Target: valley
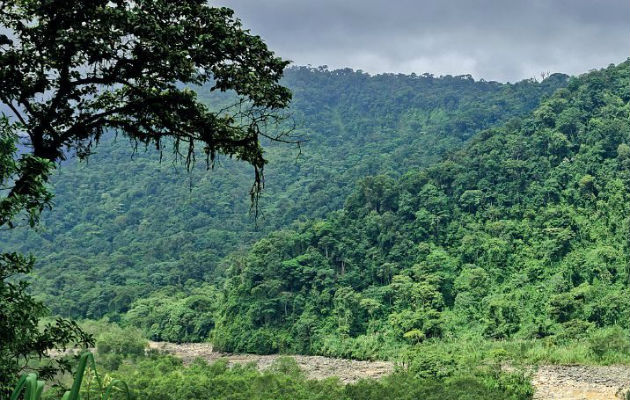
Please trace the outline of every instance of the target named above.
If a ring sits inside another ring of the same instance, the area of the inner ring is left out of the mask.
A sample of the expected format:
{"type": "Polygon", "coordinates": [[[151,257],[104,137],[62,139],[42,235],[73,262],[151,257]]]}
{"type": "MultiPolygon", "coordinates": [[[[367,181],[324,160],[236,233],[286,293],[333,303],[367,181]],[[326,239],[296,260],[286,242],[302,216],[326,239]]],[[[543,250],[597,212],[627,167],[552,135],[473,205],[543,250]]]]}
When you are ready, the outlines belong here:
{"type": "MultiPolygon", "coordinates": [[[[243,364],[254,363],[260,371],[267,370],[279,357],[292,357],[308,379],[323,379],[338,377],[342,383],[354,383],[361,379],[379,379],[394,372],[394,363],[383,361],[359,361],[317,356],[289,355],[267,355],[233,354],[215,351],[211,343],[198,343],[178,344],[163,342],[149,342],[149,349],[165,352],[182,359],[186,365],[199,358],[212,363],[222,358],[231,364],[243,364]]],[[[625,399],[624,395],[630,391],[630,365],[594,366],[562,365],[542,365],[537,367],[529,367],[533,387],[535,391],[533,400],[608,400],[625,399]]]]}
{"type": "Polygon", "coordinates": [[[595,41],[625,13],[603,1],[594,8],[580,0],[554,11],[555,1],[476,7],[454,0],[445,9],[420,2],[392,5],[316,2],[318,8],[332,10],[323,28],[307,23],[318,15],[308,2],[290,2],[247,17],[263,18],[250,29],[231,9],[200,0],[77,1],[0,1],[0,399],[19,400],[630,400],[630,64],[626,42],[615,56],[602,50],[617,36],[595,41]],[[332,66],[288,61],[283,44],[295,41],[302,55],[320,56],[320,50],[302,46],[329,31],[334,36],[332,66]],[[272,36],[282,54],[268,47],[257,31],[272,19],[274,29],[291,29],[291,35],[272,36]],[[381,10],[368,34],[346,35],[365,21],[373,10],[381,10]],[[547,47],[559,26],[574,32],[563,43],[547,47]],[[439,20],[433,29],[398,38],[404,28],[421,30],[439,20]],[[380,26],[388,13],[399,14],[395,26],[380,26]],[[517,23],[520,15],[535,11],[535,22],[517,23]],[[370,69],[344,67],[350,59],[370,69]],[[585,24],[607,13],[606,23],[585,24]],[[418,12],[412,20],[407,19],[406,9],[418,12]]]}

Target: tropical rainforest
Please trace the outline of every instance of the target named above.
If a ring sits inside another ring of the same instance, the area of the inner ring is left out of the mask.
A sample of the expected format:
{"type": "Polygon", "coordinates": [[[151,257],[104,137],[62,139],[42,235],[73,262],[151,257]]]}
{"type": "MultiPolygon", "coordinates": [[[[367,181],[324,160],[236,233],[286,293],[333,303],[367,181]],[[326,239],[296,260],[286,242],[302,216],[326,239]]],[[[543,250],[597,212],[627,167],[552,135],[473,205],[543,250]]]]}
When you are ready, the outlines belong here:
{"type": "MultiPolygon", "coordinates": [[[[355,357],[386,357],[394,346],[462,336],[476,336],[491,339],[546,339],[558,342],[575,340],[595,330],[614,327],[628,332],[630,317],[628,282],[630,216],[628,99],[629,63],[572,79],[525,118],[513,118],[509,122],[481,131],[462,149],[429,167],[410,171],[397,179],[383,174],[361,179],[340,210],[291,230],[278,231],[257,242],[246,255],[234,259],[227,270],[212,334],[214,344],[230,351],[264,352],[285,351],[355,357]]],[[[151,300],[143,300],[130,309],[129,320],[147,328],[151,300]]]]}
{"type": "MultiPolygon", "coordinates": [[[[50,177],[51,209],[42,214],[39,223],[0,231],[2,266],[23,262],[28,286],[2,274],[3,288],[27,290],[49,310],[49,316],[79,320],[107,380],[126,380],[132,397],[175,400],[195,398],[240,399],[531,399],[533,391],[526,374],[502,368],[540,363],[629,363],[630,338],[630,60],[577,76],[558,74],[512,83],[489,82],[465,76],[373,74],[352,70],[290,66],[262,50],[261,56],[276,69],[267,77],[274,90],[252,89],[247,72],[237,80],[252,101],[283,109],[292,93],[291,104],[256,146],[221,152],[207,137],[209,163],[197,161],[191,151],[182,164],[178,136],[162,138],[159,132],[119,134],[121,119],[95,130],[89,148],[77,146],[50,177]],[[395,373],[383,379],[344,384],[338,379],[308,380],[292,358],[278,358],[269,370],[197,360],[187,366],[173,356],[146,350],[147,340],[177,342],[211,342],[216,350],[233,353],[299,354],[397,362],[395,373]]],[[[197,99],[211,111],[195,116],[209,120],[235,101],[231,94],[213,92],[222,81],[194,78],[185,89],[177,77],[161,94],[176,95],[186,105],[197,99]]],[[[158,106],[148,111],[168,127],[171,122],[158,106]]],[[[195,103],[188,109],[166,110],[181,117],[201,109],[195,103]]],[[[0,154],[27,151],[9,148],[14,138],[9,136],[0,154]]],[[[0,170],[2,181],[14,171],[0,170]]],[[[60,396],[53,387],[44,397],[60,396]]],[[[32,368],[46,361],[31,359],[32,368]]],[[[229,118],[224,132],[233,132],[229,118]]],[[[14,310],[15,321],[24,316],[14,310]]]]}
{"type": "MultiPolygon", "coordinates": [[[[265,190],[258,203],[258,218],[252,213],[249,192],[253,178],[248,166],[229,159],[219,159],[211,172],[202,163],[189,174],[167,150],[162,155],[111,135],[103,137],[86,164],[71,160],[63,163],[53,180],[54,208],[43,215],[38,230],[16,229],[1,237],[10,250],[34,253],[38,261],[32,288],[56,314],[73,317],[101,318],[106,315],[114,319],[128,310],[132,302],[165,287],[176,288],[221,280],[229,263],[222,260],[228,255],[242,250],[264,235],[297,222],[324,216],[341,208],[357,182],[368,176],[384,175],[396,178],[414,168],[425,167],[440,160],[447,152],[459,148],[479,131],[531,112],[542,99],[567,84],[568,76],[557,73],[541,82],[528,80],[512,84],[477,81],[468,76],[447,77],[395,75],[371,75],[350,69],[330,71],[325,68],[294,67],[287,69],[283,83],[294,92],[290,118],[278,130],[291,130],[291,136],[301,141],[300,148],[290,144],[269,143],[265,190]]],[[[199,88],[201,98],[211,105],[217,96],[202,96],[207,90],[199,88]]]]}
{"type": "MultiPolygon", "coordinates": [[[[181,399],[207,387],[180,382],[182,367],[191,381],[238,384],[238,398],[317,398],[381,398],[396,389],[401,396],[446,398],[461,390],[472,398],[491,398],[499,391],[504,398],[529,398],[532,390],[524,380],[484,369],[470,374],[460,372],[483,358],[516,362],[627,362],[629,319],[630,144],[629,140],[630,61],[576,77],[553,75],[541,82],[530,80],[512,84],[477,81],[464,77],[384,75],[370,76],[359,71],[289,68],[285,78],[295,97],[292,113],[305,138],[300,153],[276,144],[270,146],[266,194],[259,200],[259,220],[247,213],[251,203],[243,199],[252,178],[235,162],[224,160],[210,172],[198,167],[189,173],[178,168],[165,154],[161,160],[114,137],[105,137],[88,165],[67,161],[52,181],[58,205],[44,217],[38,232],[26,230],[3,240],[15,249],[34,252],[39,258],[32,288],[56,314],[82,318],[105,318],[101,324],[118,324],[127,330],[104,342],[155,340],[179,342],[211,341],[217,349],[230,352],[312,354],[363,359],[403,360],[407,368],[384,381],[347,385],[306,381],[289,359],[263,376],[254,369],[227,368],[225,364],[183,367],[174,358],[136,353],[133,362],[120,363],[129,350],[102,350],[102,363],[115,376],[136,377],[136,387],[147,393],[170,393],[162,398],[181,399]]],[[[237,395],[222,386],[216,396],[237,395]]]]}

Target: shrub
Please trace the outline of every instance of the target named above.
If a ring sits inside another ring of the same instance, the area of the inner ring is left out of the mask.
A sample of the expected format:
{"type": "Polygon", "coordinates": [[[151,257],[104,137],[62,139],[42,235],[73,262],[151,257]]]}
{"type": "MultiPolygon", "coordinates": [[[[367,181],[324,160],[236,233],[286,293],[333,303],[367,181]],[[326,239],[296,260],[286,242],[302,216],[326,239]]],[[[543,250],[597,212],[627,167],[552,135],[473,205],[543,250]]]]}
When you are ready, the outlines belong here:
{"type": "Polygon", "coordinates": [[[598,360],[603,361],[610,357],[611,358],[618,354],[626,354],[630,353],[630,341],[628,337],[628,333],[618,326],[596,330],[588,339],[589,349],[598,360]]]}
{"type": "Polygon", "coordinates": [[[139,330],[131,328],[127,328],[123,329],[115,325],[110,325],[108,331],[98,335],[96,342],[96,347],[97,351],[100,356],[107,355],[134,356],[143,356],[148,343],[139,330]]]}

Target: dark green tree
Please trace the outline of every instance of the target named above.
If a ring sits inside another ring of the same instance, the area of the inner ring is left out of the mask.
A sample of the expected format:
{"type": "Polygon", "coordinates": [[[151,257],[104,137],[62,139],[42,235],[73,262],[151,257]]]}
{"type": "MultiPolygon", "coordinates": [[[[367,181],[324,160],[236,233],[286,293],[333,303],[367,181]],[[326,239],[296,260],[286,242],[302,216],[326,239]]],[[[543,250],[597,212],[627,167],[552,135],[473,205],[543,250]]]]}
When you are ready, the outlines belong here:
{"type": "MultiPolygon", "coordinates": [[[[45,185],[56,163],[73,154],[86,158],[105,131],[113,130],[131,138],[136,144],[153,145],[160,151],[166,138],[172,141],[175,152],[189,167],[199,154],[211,165],[218,153],[245,161],[254,167],[254,180],[251,193],[254,202],[262,188],[265,161],[260,141],[262,137],[280,140],[278,136],[270,136],[264,128],[279,117],[276,111],[287,106],[291,97],[290,91],[278,83],[288,62],[274,56],[261,39],[243,28],[230,9],[209,7],[204,0],[164,1],[73,1],[16,0],[2,2],[0,48],[0,100],[13,119],[3,118],[0,154],[0,227],[9,228],[25,217],[33,227],[41,211],[50,206],[52,197],[45,185]],[[209,109],[200,102],[190,85],[208,85],[211,91],[233,92],[231,105],[218,111],[209,109]]],[[[2,334],[0,390],[4,390],[20,369],[19,359],[36,353],[43,357],[47,349],[66,345],[84,335],[73,323],[61,320],[49,330],[51,334],[44,340],[38,340],[37,322],[46,309],[26,292],[26,284],[12,275],[28,273],[33,263],[29,257],[2,253],[0,297],[2,327],[12,331],[9,335],[2,334]],[[23,312],[29,317],[16,318],[23,312]]]]}

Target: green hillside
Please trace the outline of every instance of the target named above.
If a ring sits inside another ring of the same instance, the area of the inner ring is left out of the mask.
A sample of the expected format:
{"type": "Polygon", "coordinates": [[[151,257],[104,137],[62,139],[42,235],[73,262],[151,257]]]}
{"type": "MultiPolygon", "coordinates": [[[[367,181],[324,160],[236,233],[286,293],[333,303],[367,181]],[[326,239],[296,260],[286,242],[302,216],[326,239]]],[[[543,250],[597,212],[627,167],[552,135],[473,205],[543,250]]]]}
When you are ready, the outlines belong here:
{"type": "MultiPolygon", "coordinates": [[[[189,174],[166,153],[160,163],[158,152],[141,148],[137,151],[124,139],[104,138],[87,165],[71,161],[64,163],[53,180],[54,208],[45,214],[37,232],[27,229],[0,233],[3,249],[34,253],[37,258],[36,272],[33,276],[33,290],[57,315],[96,318],[108,315],[115,319],[135,300],[165,287],[177,290],[198,286],[200,282],[215,282],[227,264],[220,262],[228,253],[242,250],[265,234],[300,220],[324,216],[341,207],[357,181],[366,176],[381,174],[395,177],[413,168],[428,166],[437,161],[447,152],[458,148],[478,131],[526,114],[536,107],[541,99],[567,83],[567,77],[558,73],[541,82],[525,81],[514,84],[475,81],[468,76],[438,78],[428,75],[368,75],[358,71],[300,67],[287,70],[284,83],[292,89],[294,98],[291,114],[297,136],[306,138],[300,156],[294,146],[275,143],[267,145],[266,189],[260,203],[261,216],[256,223],[249,213],[249,190],[254,177],[248,166],[229,160],[218,160],[215,170],[207,172],[201,164],[189,174]]],[[[199,91],[206,101],[217,106],[217,98],[205,94],[203,88],[199,91]]]]}
{"type": "MultiPolygon", "coordinates": [[[[543,339],[548,345],[580,340],[598,332],[607,332],[605,342],[593,351],[603,357],[608,350],[628,354],[627,333],[630,322],[629,286],[630,178],[630,61],[572,79],[528,116],[481,132],[462,150],[433,166],[413,170],[396,179],[383,174],[361,180],[340,210],[322,219],[271,235],[257,242],[243,258],[235,258],[229,265],[227,282],[221,292],[211,337],[215,346],[228,351],[249,352],[300,352],[364,358],[385,357],[401,345],[456,338],[517,339],[543,339]]],[[[159,296],[136,303],[127,318],[145,329],[152,327],[149,315],[157,316],[159,296]]],[[[197,305],[182,298],[179,303],[193,309],[197,305]]]]}

